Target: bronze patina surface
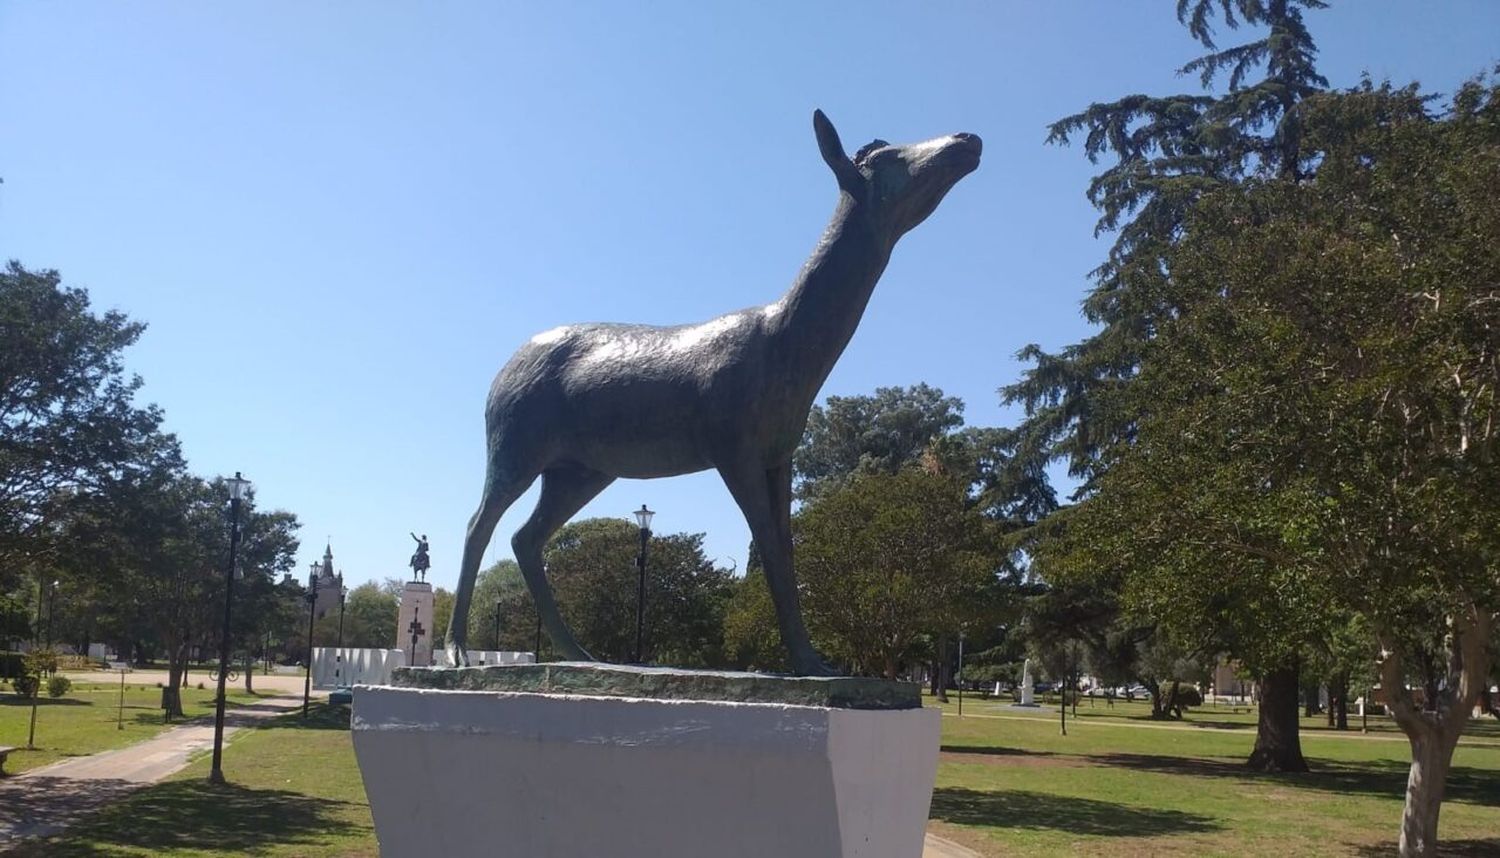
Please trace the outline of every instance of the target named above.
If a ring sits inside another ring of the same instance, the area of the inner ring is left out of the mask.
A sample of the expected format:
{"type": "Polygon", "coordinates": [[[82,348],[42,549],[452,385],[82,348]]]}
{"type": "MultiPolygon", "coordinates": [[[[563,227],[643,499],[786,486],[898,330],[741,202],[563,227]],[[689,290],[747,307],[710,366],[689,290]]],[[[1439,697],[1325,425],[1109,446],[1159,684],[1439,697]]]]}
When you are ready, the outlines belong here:
{"type": "MultiPolygon", "coordinates": [[[[467,665],[466,629],[478,568],[498,520],[540,476],[542,485],[537,507],[511,540],[514,554],[554,648],[569,660],[591,660],[561,617],[545,574],[542,549],[553,533],[617,478],[656,478],[716,469],[741,510],[757,544],[791,667],[801,675],[830,675],[835,672],[812,647],[801,614],[791,552],[792,459],[817,393],[850,340],[897,241],[929,216],[956,183],[979,166],[982,144],[976,135],[959,133],[905,146],[873,141],[849,158],[829,118],[817,111],[813,123],[819,152],[836,180],[838,195],[833,218],[791,287],[779,300],[695,324],[668,327],[597,323],[566,325],[538,334],[518,350],[493,381],[485,407],[487,456],[482,495],[467,530],[447,647],[454,665],[467,665]]],[[[734,205],[731,173],[706,177],[705,190],[734,205]]]]}

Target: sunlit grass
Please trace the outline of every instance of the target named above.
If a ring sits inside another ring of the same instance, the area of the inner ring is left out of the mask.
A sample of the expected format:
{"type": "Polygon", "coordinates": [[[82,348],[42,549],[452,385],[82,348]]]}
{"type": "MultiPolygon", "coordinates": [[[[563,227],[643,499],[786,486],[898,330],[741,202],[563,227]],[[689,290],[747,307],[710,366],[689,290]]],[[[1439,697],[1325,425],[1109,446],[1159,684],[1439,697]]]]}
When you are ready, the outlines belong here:
{"type": "MultiPolygon", "coordinates": [[[[120,706],[120,685],[110,682],[74,682],[71,692],[61,698],[50,698],[44,690],[37,702],[35,750],[26,750],[32,708],[30,701],[13,694],[0,694],[0,745],[19,747],[6,761],[5,772],[13,774],[43,766],[65,758],[92,754],[139,742],[167,729],[160,706],[162,688],[152,685],[126,685],[123,710],[120,706]]],[[[213,715],[214,688],[191,686],[182,689],[183,710],[189,718],[213,715]]],[[[256,697],[230,689],[229,705],[254,701],[256,697]]]]}

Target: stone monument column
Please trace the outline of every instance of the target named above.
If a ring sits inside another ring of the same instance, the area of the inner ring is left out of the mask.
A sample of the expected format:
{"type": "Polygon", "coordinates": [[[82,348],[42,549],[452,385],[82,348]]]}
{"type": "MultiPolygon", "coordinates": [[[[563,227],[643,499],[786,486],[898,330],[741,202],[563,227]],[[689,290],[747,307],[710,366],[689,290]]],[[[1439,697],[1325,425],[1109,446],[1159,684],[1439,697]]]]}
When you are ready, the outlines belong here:
{"type": "Polygon", "coordinates": [[[433,618],[434,596],[431,585],[427,582],[409,581],[405,585],[401,594],[397,620],[396,637],[396,647],[405,653],[407,666],[431,666],[433,662],[433,618]]]}

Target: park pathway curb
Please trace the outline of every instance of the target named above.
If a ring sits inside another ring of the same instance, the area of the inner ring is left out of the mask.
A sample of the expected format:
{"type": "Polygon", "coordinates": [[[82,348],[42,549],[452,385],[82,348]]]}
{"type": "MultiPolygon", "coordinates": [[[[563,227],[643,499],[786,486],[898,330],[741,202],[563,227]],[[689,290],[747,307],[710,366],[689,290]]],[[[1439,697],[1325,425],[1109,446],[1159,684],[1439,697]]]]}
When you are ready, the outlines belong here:
{"type": "MultiPolygon", "coordinates": [[[[21,839],[52,834],[114,801],[126,793],[161,780],[185,767],[195,753],[212,748],[214,729],[212,722],[195,721],[166,731],[151,738],[126,747],[62,761],[0,780],[0,851],[5,851],[21,839]]],[[[226,737],[244,726],[297,709],[302,701],[289,697],[275,697],[226,710],[226,737]]]]}

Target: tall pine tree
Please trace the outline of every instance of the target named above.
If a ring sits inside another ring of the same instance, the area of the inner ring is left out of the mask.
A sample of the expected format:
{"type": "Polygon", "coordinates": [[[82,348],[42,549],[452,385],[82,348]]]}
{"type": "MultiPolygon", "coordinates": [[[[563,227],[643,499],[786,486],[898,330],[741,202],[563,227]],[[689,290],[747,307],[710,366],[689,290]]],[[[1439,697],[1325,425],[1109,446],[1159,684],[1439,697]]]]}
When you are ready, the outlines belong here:
{"type": "MultiPolygon", "coordinates": [[[[1209,52],[1179,69],[1181,74],[1197,74],[1205,93],[1164,96],[1131,95],[1109,103],[1096,103],[1051,125],[1048,143],[1065,145],[1080,139],[1091,162],[1110,162],[1088,187],[1088,197],[1101,213],[1095,234],[1114,233],[1115,240],[1104,262],[1090,274],[1094,284],[1083,305],[1084,316],[1099,329],[1093,335],[1054,354],[1030,344],[1019,353],[1031,366],[1016,383],[1001,389],[1005,402],[1025,407],[1020,449],[1039,460],[1066,460],[1071,474],[1082,482],[1076,498],[1086,497],[1110,459],[1110,451],[1133,440],[1135,415],[1112,405],[1121,398],[1106,395],[1135,378],[1143,348],[1164,321],[1175,316],[1168,253],[1196,201],[1213,189],[1255,178],[1303,178],[1315,167],[1299,158],[1301,132],[1296,107],[1329,86],[1314,64],[1318,50],[1303,20],[1303,11],[1325,8],[1323,0],[1177,0],[1177,18],[1209,52]],[[1215,27],[1219,22],[1232,31],[1243,25],[1262,29],[1262,37],[1227,49],[1217,45],[1215,27]]],[[[1306,770],[1297,735],[1296,698],[1298,683],[1297,641],[1287,641],[1285,651],[1256,665],[1265,695],[1251,767],[1272,770],[1306,770]]]]}

